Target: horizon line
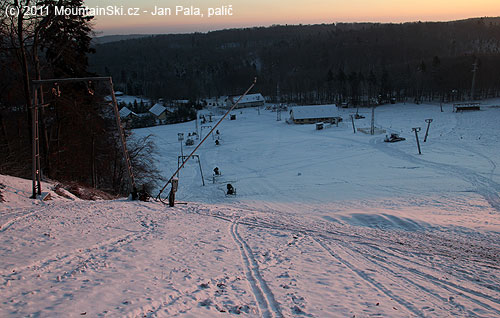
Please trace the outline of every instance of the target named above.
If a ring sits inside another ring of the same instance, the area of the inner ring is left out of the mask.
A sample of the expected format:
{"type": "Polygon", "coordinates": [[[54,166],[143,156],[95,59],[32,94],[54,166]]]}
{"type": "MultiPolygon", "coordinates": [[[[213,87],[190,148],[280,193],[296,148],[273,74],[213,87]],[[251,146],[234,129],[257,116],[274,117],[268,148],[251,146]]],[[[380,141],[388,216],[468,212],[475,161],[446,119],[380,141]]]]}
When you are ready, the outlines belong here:
{"type": "Polygon", "coordinates": [[[96,35],[92,37],[95,38],[110,36],[122,36],[143,35],[147,36],[164,35],[198,34],[207,34],[212,32],[216,32],[232,30],[240,30],[260,28],[267,28],[283,26],[287,27],[300,26],[313,26],[326,25],[349,24],[388,24],[386,25],[396,24],[403,25],[401,24],[422,23],[449,23],[456,22],[479,19],[500,19],[500,16],[476,16],[478,17],[473,17],[451,20],[419,20],[399,22],[364,21],[352,21],[348,22],[340,21],[331,22],[305,23],[279,24],[260,25],[246,26],[222,27],[217,29],[200,31],[173,32],[165,33],[138,32],[136,33],[113,33],[101,35],[97,34],[110,32],[105,30],[98,30],[94,31],[96,35]]]}

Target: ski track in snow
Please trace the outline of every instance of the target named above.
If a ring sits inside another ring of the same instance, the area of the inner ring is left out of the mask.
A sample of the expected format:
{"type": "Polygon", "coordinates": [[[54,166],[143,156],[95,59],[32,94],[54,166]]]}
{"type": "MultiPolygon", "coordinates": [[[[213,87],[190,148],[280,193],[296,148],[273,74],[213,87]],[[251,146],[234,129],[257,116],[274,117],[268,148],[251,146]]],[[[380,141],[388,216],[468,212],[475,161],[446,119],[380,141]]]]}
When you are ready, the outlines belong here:
{"type": "MultiPolygon", "coordinates": [[[[238,223],[269,230],[288,231],[292,233],[301,233],[308,236],[326,251],[329,256],[337,260],[375,288],[390,298],[394,300],[411,315],[418,317],[435,316],[434,311],[445,312],[455,316],[480,317],[493,317],[500,314],[500,290],[494,286],[482,283],[466,271],[460,270],[458,265],[454,266],[444,263],[427,264],[419,253],[424,256],[435,255],[432,250],[419,249],[417,253],[409,253],[413,259],[388,251],[392,249],[397,250],[390,242],[379,241],[375,242],[362,236],[343,231],[342,228],[332,229],[328,231],[312,229],[308,229],[305,224],[284,224],[274,220],[276,224],[270,223],[257,217],[246,217],[238,221],[238,223]],[[454,269],[463,276],[454,276],[450,273],[447,279],[437,277],[432,272],[442,272],[446,272],[454,269]],[[373,273],[381,274],[382,280],[372,277],[373,273]],[[472,304],[480,307],[473,310],[469,309],[472,304]],[[358,264],[363,264],[368,270],[361,268],[358,264]],[[416,307],[413,303],[419,303],[421,307],[416,307]],[[492,316],[485,313],[494,313],[492,316]],[[467,303],[467,307],[462,304],[467,303]]],[[[230,217],[234,217],[234,211],[230,211],[227,218],[219,211],[207,211],[201,214],[224,219],[228,222],[230,217]]],[[[256,211],[243,211],[239,207],[238,211],[243,214],[249,214],[256,211]]],[[[391,235],[396,236],[406,234],[403,232],[395,232],[391,235]]],[[[424,244],[429,247],[436,243],[431,241],[424,244]]],[[[237,223],[233,222],[231,226],[232,231],[237,223]]],[[[450,261],[454,259],[451,255],[450,261]]]]}
{"type": "MultiPolygon", "coordinates": [[[[496,166],[495,162],[485,155],[473,150],[468,146],[464,149],[487,160],[491,164],[491,169],[489,179],[474,171],[465,167],[461,167],[450,164],[440,163],[429,161],[421,158],[426,156],[424,155],[418,157],[393,147],[390,147],[390,144],[385,143],[381,137],[374,137],[370,139],[368,144],[375,149],[392,157],[399,159],[404,160],[413,164],[420,165],[433,169],[440,173],[447,172],[452,174],[468,182],[475,187],[478,194],[484,197],[491,206],[500,213],[500,184],[492,180],[496,166]]],[[[338,139],[354,143],[365,146],[366,143],[355,139],[336,136],[327,136],[325,138],[338,139]]],[[[401,192],[401,188],[397,190],[401,192]]]]}
{"type": "Polygon", "coordinates": [[[390,298],[395,300],[397,302],[403,307],[410,312],[418,316],[423,316],[423,313],[406,300],[400,297],[376,280],[372,278],[366,273],[353,265],[353,263],[347,261],[346,258],[340,256],[338,249],[336,253],[320,239],[316,238],[314,240],[324,249],[327,251],[330,256],[337,260],[358,275],[362,279],[370,283],[373,287],[377,289],[390,298]]]}
{"type": "Polygon", "coordinates": [[[64,272],[63,276],[70,276],[84,264],[103,258],[109,253],[121,246],[129,244],[133,241],[143,238],[144,234],[145,233],[141,232],[140,233],[124,235],[105,240],[88,248],[75,250],[69,253],[60,254],[56,254],[22,267],[14,267],[0,273],[2,275],[7,279],[12,279],[9,277],[14,276],[23,275],[27,270],[28,272],[35,271],[42,273],[47,273],[55,270],[64,272]]]}
{"type": "MultiPolygon", "coordinates": [[[[350,247],[351,251],[374,265],[386,271],[389,275],[398,276],[403,280],[430,294],[433,292],[427,287],[422,285],[430,283],[437,287],[456,294],[468,301],[471,301],[480,306],[495,313],[500,314],[500,310],[493,307],[500,305],[500,299],[485,294],[479,291],[458,285],[454,283],[437,277],[431,274],[422,272],[416,268],[402,265],[383,257],[371,253],[365,249],[354,248],[350,247]],[[416,283],[417,280],[421,281],[421,284],[416,283]]],[[[439,295],[433,295],[441,301],[446,301],[448,300],[439,295]]],[[[456,304],[455,304],[461,312],[456,314],[463,314],[463,308],[456,304]]],[[[475,314],[468,309],[467,314],[475,316],[475,314]]],[[[343,244],[342,244],[344,249],[349,248],[343,244]]]]}
{"type": "MultiPolygon", "coordinates": [[[[417,300],[422,292],[436,299],[437,303],[426,298],[425,302],[429,302],[435,306],[444,306],[446,311],[451,314],[458,316],[465,316],[477,317],[479,316],[470,310],[464,310],[465,307],[454,301],[452,303],[453,298],[447,298],[440,295],[441,291],[437,291],[430,286],[429,283],[440,289],[454,293],[483,307],[488,310],[498,313],[498,310],[480,300],[474,299],[464,293],[466,289],[453,284],[445,282],[429,274],[425,274],[415,269],[404,267],[371,254],[367,254],[360,252],[354,252],[353,248],[340,243],[341,249],[336,249],[335,252],[322,241],[318,241],[333,257],[339,259],[363,278],[371,282],[389,296],[395,299],[411,311],[418,316],[425,316],[424,312],[415,309],[414,306],[408,307],[408,303],[398,300],[399,296],[395,296],[389,289],[378,282],[375,284],[368,274],[352,265],[357,263],[362,264],[368,262],[372,264],[370,269],[382,274],[391,281],[390,288],[393,289],[399,285],[401,290],[405,290],[407,297],[411,295],[413,299],[417,300]],[[340,250],[348,257],[353,259],[355,262],[349,263],[339,257],[340,250]],[[449,302],[451,306],[445,305],[449,302]],[[408,285],[412,287],[410,291],[408,285]],[[391,269],[389,265],[394,266],[391,269]]],[[[476,292],[468,292],[486,300],[497,301],[486,295],[476,292]]]]}
{"type": "MultiPolygon", "coordinates": [[[[12,275],[12,273],[16,273],[16,275],[21,275],[24,270],[33,270],[45,272],[50,271],[55,266],[61,266],[61,262],[68,265],[80,262],[87,262],[91,259],[97,258],[92,255],[96,253],[101,253],[107,250],[111,251],[116,248],[130,243],[135,240],[143,239],[154,230],[154,224],[141,223],[143,227],[148,230],[147,232],[141,231],[134,231],[123,229],[117,229],[119,230],[132,233],[116,236],[109,238],[85,248],[79,248],[67,253],[57,253],[31,263],[22,267],[16,267],[10,268],[4,271],[0,270],[0,275],[12,275]]],[[[43,214],[43,209],[42,211],[35,211],[28,213],[10,221],[10,225],[36,213],[43,214]]],[[[106,225],[105,228],[113,228],[113,226],[106,225]]],[[[46,207],[44,210],[47,210],[51,207],[46,207]]],[[[3,229],[7,230],[8,228],[3,229]]]]}
{"type": "MultiPolygon", "coordinates": [[[[119,255],[124,248],[128,248],[134,241],[141,240],[145,240],[154,230],[154,226],[149,228],[145,225],[146,231],[139,231],[134,233],[113,237],[93,245],[91,247],[74,250],[68,253],[52,255],[42,260],[34,262],[26,266],[14,268],[5,271],[0,274],[6,281],[13,281],[29,279],[36,280],[47,280],[59,283],[69,280],[73,280],[82,275],[89,275],[91,272],[98,273],[109,269],[110,265],[107,260],[112,258],[111,255],[119,255]]],[[[19,303],[19,296],[15,295],[6,300],[13,304],[19,303]]]]}
{"type": "Polygon", "coordinates": [[[34,214],[38,212],[39,211],[34,211],[30,213],[26,213],[16,217],[10,219],[6,222],[0,225],[0,232],[4,232],[5,231],[16,222],[29,216],[34,214]]]}
{"type": "MultiPolygon", "coordinates": [[[[38,207],[22,208],[8,209],[9,212],[2,215],[2,217],[7,219],[4,223],[0,225],[0,233],[5,231],[15,223],[31,216],[38,214],[38,215],[43,214],[43,212],[51,209],[52,205],[43,204],[45,205],[38,207]]],[[[59,207],[71,206],[75,203],[73,202],[69,203],[59,203],[59,207]]]]}
{"type": "Polygon", "coordinates": [[[230,227],[230,231],[235,243],[239,248],[242,260],[245,266],[245,271],[248,281],[252,288],[256,300],[259,305],[259,307],[262,317],[268,318],[269,317],[283,317],[280,311],[279,306],[274,298],[273,294],[259,272],[259,267],[248,244],[242,239],[238,232],[238,221],[234,221],[230,227]]]}
{"type": "MultiPolygon", "coordinates": [[[[12,316],[43,316],[48,313],[68,312],[68,316],[81,316],[84,307],[91,317],[204,317],[240,315],[246,317],[370,317],[500,317],[500,231],[491,232],[458,226],[435,225],[429,221],[397,214],[401,201],[383,198],[393,210],[371,213],[369,204],[354,202],[331,208],[335,212],[351,206],[353,224],[327,212],[336,202],[315,195],[315,189],[328,188],[333,192],[349,186],[351,191],[362,189],[380,196],[384,191],[401,197],[411,209],[421,202],[431,209],[437,205],[445,205],[461,197],[426,198],[427,193],[413,198],[426,177],[449,176],[455,192],[473,192],[483,197],[476,203],[467,201],[468,197],[450,207],[455,217],[472,205],[479,212],[488,211],[491,223],[500,213],[500,184],[496,180],[496,158],[491,150],[482,152],[481,145],[452,140],[468,132],[453,131],[463,126],[473,132],[470,118],[461,114],[447,117],[456,121],[439,128],[441,134],[454,133],[450,137],[428,141],[423,156],[416,155],[409,144],[387,144],[379,137],[339,134],[334,129],[318,132],[303,126],[281,126],[272,133],[294,134],[291,140],[280,141],[281,135],[265,134],[273,146],[263,147],[260,157],[268,159],[251,165],[245,155],[231,157],[235,165],[228,165],[224,145],[231,145],[235,153],[245,146],[250,158],[264,135],[255,134],[248,144],[239,144],[228,134],[220,147],[204,147],[204,159],[214,166],[220,159],[229,166],[217,184],[201,188],[198,169],[184,170],[183,189],[190,204],[170,209],[155,203],[137,204],[129,202],[60,202],[8,209],[0,217],[0,236],[14,247],[4,246],[7,257],[0,272],[1,313],[8,313],[12,316]],[[386,176],[372,168],[352,177],[332,162],[339,161],[348,170],[350,164],[370,165],[372,157],[392,177],[416,181],[408,188],[401,182],[372,181],[386,176]],[[222,182],[241,182],[249,188],[237,189],[240,196],[220,201],[222,182]],[[280,152],[291,154],[290,148],[307,148],[309,143],[315,145],[318,157],[292,156],[283,161],[280,152]],[[323,178],[311,165],[337,172],[323,178]],[[377,224],[382,218],[402,227],[386,228],[377,224]],[[104,305],[92,311],[103,295],[113,294],[104,305]],[[18,262],[9,253],[15,250],[25,258],[18,262]],[[78,243],[78,234],[93,241],[78,243]],[[98,228],[87,232],[86,221],[98,228]],[[320,201],[317,207],[307,206],[314,200],[320,201]],[[304,172],[302,179],[295,179],[297,172],[304,172]],[[333,151],[321,152],[334,143],[333,151]],[[461,157],[456,164],[451,159],[455,156],[461,157]],[[387,158],[397,163],[388,166],[387,158]]],[[[246,125],[236,138],[254,133],[246,125]]],[[[405,125],[415,118],[407,115],[402,121],[405,125]]],[[[495,146],[494,134],[485,138],[495,146]]],[[[447,189],[440,189],[438,195],[447,196],[447,189]]],[[[165,142],[164,146],[177,146],[175,142],[165,142]]],[[[388,131],[401,132],[390,125],[388,131]]],[[[166,133],[170,127],[157,127],[166,133]]]]}
{"type": "MultiPolygon", "coordinates": [[[[470,256],[462,256],[463,261],[453,264],[454,254],[446,255],[460,245],[458,241],[448,249],[447,245],[453,243],[455,234],[447,238],[444,233],[424,234],[424,239],[415,239],[421,235],[397,231],[385,232],[372,229],[357,229],[316,219],[304,220],[279,211],[261,211],[231,207],[206,207],[201,204],[193,204],[176,212],[215,218],[227,224],[228,233],[238,248],[246,277],[262,317],[293,317],[282,313],[273,291],[263,278],[253,251],[238,231],[241,224],[263,232],[282,231],[301,234],[317,243],[328,256],[338,261],[375,289],[399,304],[395,316],[436,317],[446,313],[455,316],[482,317],[494,317],[500,314],[500,292],[497,286],[498,278],[490,283],[475,281],[474,259],[478,249],[470,248],[470,256]],[[394,243],[399,241],[410,245],[403,249],[403,244],[400,249],[394,243]],[[430,263],[428,258],[440,256],[444,258],[430,263]],[[437,277],[435,273],[448,273],[448,278],[437,277]],[[412,240],[418,243],[415,247],[411,247],[412,240]],[[472,266],[469,273],[468,266],[472,266]]],[[[61,282],[80,274],[106,270],[106,259],[111,259],[110,253],[120,253],[120,246],[127,248],[137,240],[147,241],[149,235],[154,233],[155,225],[143,224],[143,231],[114,237],[90,247],[81,252],[75,251],[36,262],[24,268],[16,268],[14,273],[1,273],[5,280],[10,280],[20,276],[30,278],[37,274],[54,275],[51,279],[61,282]]],[[[170,288],[163,298],[154,300],[125,315],[131,317],[156,317],[165,315],[177,316],[196,307],[201,299],[211,299],[207,292],[196,284],[182,290],[170,288]]],[[[493,272],[500,272],[494,265],[498,259],[491,259],[493,272]]],[[[275,261],[266,271],[281,265],[275,261]]],[[[339,266],[325,262],[322,266],[339,266]]],[[[302,244],[303,240],[297,240],[294,244],[302,244]]],[[[478,261],[489,261],[489,256],[478,261]]],[[[477,241],[478,246],[482,246],[483,242],[477,241]]],[[[15,301],[16,297],[6,299],[15,301]]]]}
{"type": "Polygon", "coordinates": [[[500,212],[500,197],[498,193],[500,192],[500,185],[489,178],[487,178],[467,168],[455,166],[450,164],[438,163],[433,162],[413,156],[395,148],[391,149],[378,137],[376,137],[370,140],[371,145],[389,155],[405,160],[414,164],[420,164],[439,171],[445,171],[453,174],[472,184],[477,189],[477,193],[484,197],[488,202],[496,211],[500,212]]]}

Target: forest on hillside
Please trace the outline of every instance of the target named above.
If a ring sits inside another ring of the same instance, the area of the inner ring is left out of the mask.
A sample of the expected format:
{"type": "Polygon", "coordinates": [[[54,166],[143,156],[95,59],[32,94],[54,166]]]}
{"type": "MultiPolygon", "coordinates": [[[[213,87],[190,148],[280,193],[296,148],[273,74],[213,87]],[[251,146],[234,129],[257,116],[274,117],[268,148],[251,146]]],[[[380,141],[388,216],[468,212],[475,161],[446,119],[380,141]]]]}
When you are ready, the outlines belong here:
{"type": "Polygon", "coordinates": [[[175,99],[188,98],[192,100],[241,93],[251,82],[254,76],[258,77],[257,91],[274,101],[294,102],[302,103],[349,102],[353,104],[366,104],[378,98],[416,101],[433,100],[440,101],[465,100],[470,98],[474,64],[477,65],[474,98],[499,96],[500,89],[500,18],[479,18],[449,22],[421,22],[397,24],[357,23],[260,27],[178,35],[157,35],[96,45],[96,53],[90,57],[90,70],[102,75],[111,75],[119,88],[132,95],[143,95],[153,98],[175,99]]]}

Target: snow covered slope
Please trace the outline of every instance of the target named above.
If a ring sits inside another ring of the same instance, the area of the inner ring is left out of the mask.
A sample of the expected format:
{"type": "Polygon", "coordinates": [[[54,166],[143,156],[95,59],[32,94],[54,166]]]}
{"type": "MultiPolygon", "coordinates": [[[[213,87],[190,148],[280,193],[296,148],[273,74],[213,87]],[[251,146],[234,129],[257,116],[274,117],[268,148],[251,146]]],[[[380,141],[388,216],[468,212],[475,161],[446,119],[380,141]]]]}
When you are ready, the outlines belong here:
{"type": "MultiPolygon", "coordinates": [[[[406,141],[392,144],[383,142],[384,135],[372,136],[353,132],[349,115],[356,110],[343,109],[344,122],[339,126],[316,131],[314,125],[290,125],[282,121],[276,121],[276,113],[262,110],[259,116],[255,108],[235,112],[237,121],[226,120],[220,127],[221,145],[217,147],[211,137],[198,151],[207,183],[203,188],[198,164],[192,159],[181,172],[178,200],[217,203],[228,203],[249,208],[294,212],[301,214],[332,217],[338,221],[377,226],[372,217],[367,224],[362,215],[380,214],[381,226],[391,223],[383,214],[390,214],[425,224],[462,226],[478,229],[500,231],[499,207],[500,175],[496,168],[500,163],[500,127],[498,123],[500,116],[500,100],[485,101],[480,112],[452,113],[453,105],[444,105],[441,113],[439,105],[389,105],[376,108],[376,126],[406,137],[406,141]],[[228,182],[237,188],[237,197],[228,199],[225,195],[225,186],[228,182]],[[412,127],[421,127],[420,140],[423,155],[419,155],[412,127]],[[433,118],[427,142],[423,142],[427,118],[433,118]],[[223,175],[212,184],[212,171],[217,165],[223,175]]],[[[139,136],[154,134],[161,151],[161,168],[168,178],[175,171],[180,148],[176,133],[195,131],[195,122],[139,129],[134,132],[139,136]]],[[[360,110],[367,118],[355,121],[356,127],[369,127],[371,110],[360,110]]],[[[194,147],[184,147],[185,155],[192,150],[194,147]]]]}
{"type": "MultiPolygon", "coordinates": [[[[14,197],[29,192],[30,182],[4,177],[0,181],[19,192],[2,190],[7,203],[0,203],[0,317],[227,317],[500,317],[500,180],[496,167],[499,163],[500,109],[498,101],[489,101],[481,112],[453,113],[449,104],[441,114],[437,105],[400,105],[379,107],[376,112],[377,126],[406,137],[407,141],[391,144],[383,143],[384,136],[355,135],[348,119],[339,126],[316,131],[313,125],[296,126],[276,121],[276,113],[253,109],[237,110],[237,121],[225,121],[219,128],[222,144],[217,147],[211,138],[199,149],[206,185],[202,186],[199,168],[193,160],[181,172],[177,200],[189,203],[169,208],[158,202],[54,200],[48,203],[21,199],[23,206],[17,209],[14,197]],[[419,155],[411,128],[421,126],[423,139],[426,118],[433,118],[428,141],[421,144],[423,155],[419,155]],[[223,190],[228,182],[237,188],[237,197],[226,197],[223,190]],[[223,174],[212,184],[211,171],[217,165],[223,174]]],[[[196,125],[192,122],[137,130],[137,136],[153,133],[161,149],[161,168],[168,178],[175,170],[180,149],[176,133],[194,131],[196,125]]],[[[367,119],[356,121],[357,127],[369,127],[370,117],[366,111],[367,119]]],[[[343,110],[345,120],[352,110],[343,110]]],[[[186,154],[194,147],[183,147],[186,154]]]]}

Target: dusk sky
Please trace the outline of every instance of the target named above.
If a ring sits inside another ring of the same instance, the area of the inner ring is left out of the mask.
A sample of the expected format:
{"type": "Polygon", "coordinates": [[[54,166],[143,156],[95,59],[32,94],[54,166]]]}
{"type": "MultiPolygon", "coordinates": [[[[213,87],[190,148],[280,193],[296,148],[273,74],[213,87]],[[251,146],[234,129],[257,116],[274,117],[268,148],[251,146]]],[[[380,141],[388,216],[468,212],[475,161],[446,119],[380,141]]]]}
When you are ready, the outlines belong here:
{"type": "Polygon", "coordinates": [[[496,0],[421,0],[417,2],[394,0],[312,0],[308,1],[298,0],[279,0],[275,1],[265,0],[246,1],[242,0],[204,0],[86,0],[85,4],[90,8],[112,6],[122,7],[126,15],[129,11],[140,15],[134,16],[98,16],[95,20],[95,30],[102,35],[119,34],[154,33],[178,33],[203,32],[227,28],[259,26],[267,26],[275,24],[309,24],[343,22],[399,22],[422,21],[443,21],[486,16],[500,16],[500,1],[496,0]],[[195,12],[176,12],[176,6],[182,6],[186,8],[195,7],[200,8],[200,12],[203,16],[189,16],[185,14],[195,12]],[[208,17],[210,7],[216,9],[222,7],[226,10],[219,12],[227,15],[208,17]],[[167,15],[159,16],[152,16],[155,11],[155,7],[166,8],[167,15]],[[229,15],[229,5],[232,9],[232,15],[229,15]]]}

